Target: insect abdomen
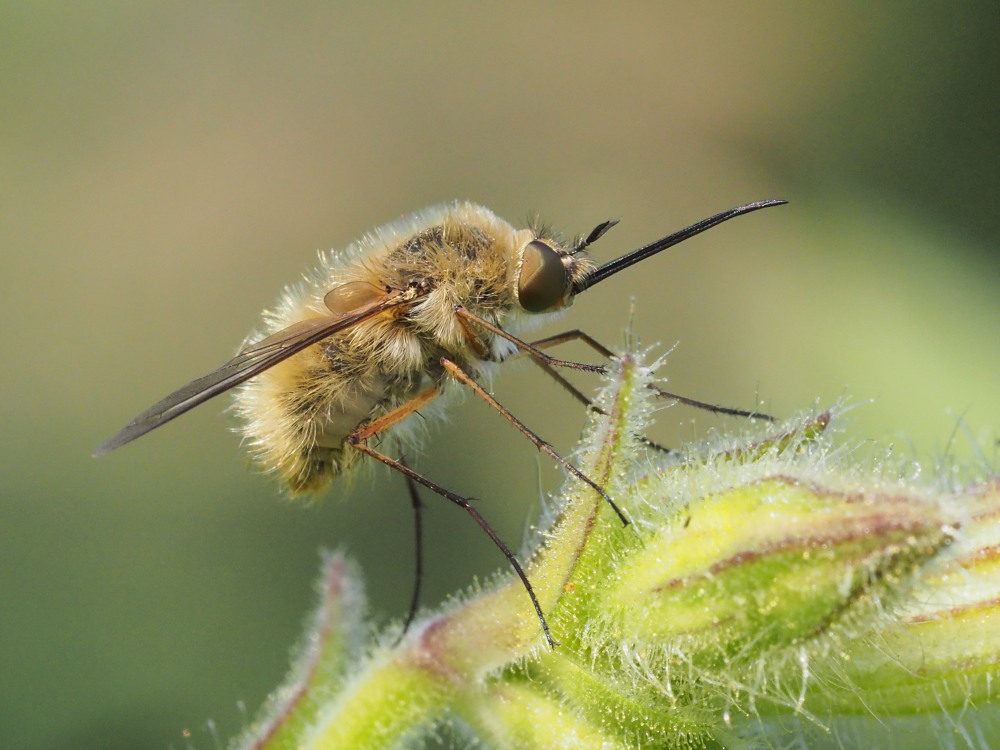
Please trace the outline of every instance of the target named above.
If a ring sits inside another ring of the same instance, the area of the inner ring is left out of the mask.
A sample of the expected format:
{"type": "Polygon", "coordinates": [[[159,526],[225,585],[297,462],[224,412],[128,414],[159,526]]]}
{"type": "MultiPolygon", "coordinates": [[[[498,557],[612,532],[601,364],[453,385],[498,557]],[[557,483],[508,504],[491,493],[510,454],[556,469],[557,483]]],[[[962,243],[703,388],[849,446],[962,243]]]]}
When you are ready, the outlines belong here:
{"type": "MultiPolygon", "coordinates": [[[[236,409],[244,419],[242,432],[254,451],[257,461],[265,470],[277,472],[293,495],[317,491],[353,466],[360,454],[345,444],[346,437],[361,426],[412,398],[421,388],[420,372],[386,372],[384,368],[358,357],[348,343],[338,338],[313,346],[250,381],[238,392],[236,409]]],[[[375,333],[360,326],[356,333],[375,333]]],[[[361,349],[367,350],[371,342],[361,349]]]]}

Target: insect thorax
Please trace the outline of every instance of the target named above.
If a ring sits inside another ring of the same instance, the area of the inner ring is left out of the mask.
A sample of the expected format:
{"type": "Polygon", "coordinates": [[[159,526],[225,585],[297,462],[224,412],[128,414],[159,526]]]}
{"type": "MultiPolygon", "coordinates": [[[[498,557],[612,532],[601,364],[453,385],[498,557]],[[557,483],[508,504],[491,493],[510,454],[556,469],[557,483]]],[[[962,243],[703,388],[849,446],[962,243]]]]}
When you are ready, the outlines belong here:
{"type": "Polygon", "coordinates": [[[430,291],[411,305],[392,310],[335,334],[253,379],[237,396],[237,410],[245,419],[244,434],[264,468],[278,472],[294,493],[318,489],[352,465],[358,455],[343,442],[354,429],[385,414],[434,384],[445,384],[440,358],[445,356],[476,374],[511,351],[511,345],[490,332],[468,326],[455,315],[455,306],[462,305],[496,325],[507,326],[518,316],[511,286],[520,245],[530,238],[531,230],[517,230],[494,216],[458,207],[415,232],[391,237],[375,235],[339,258],[327,270],[312,277],[311,289],[296,298],[287,295],[272,324],[281,327],[318,312],[323,296],[338,283],[362,281],[389,294],[417,283],[430,291]]]}

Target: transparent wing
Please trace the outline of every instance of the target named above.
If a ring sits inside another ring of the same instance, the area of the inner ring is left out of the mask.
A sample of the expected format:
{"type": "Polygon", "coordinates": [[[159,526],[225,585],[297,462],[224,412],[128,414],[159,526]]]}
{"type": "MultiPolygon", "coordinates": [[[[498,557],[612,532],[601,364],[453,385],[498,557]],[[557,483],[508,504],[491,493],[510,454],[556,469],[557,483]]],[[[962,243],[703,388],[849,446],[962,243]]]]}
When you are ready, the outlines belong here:
{"type": "Polygon", "coordinates": [[[214,371],[187,384],[169,395],[139,415],[115,435],[99,447],[93,455],[100,456],[126,444],[181,415],[194,407],[266,370],[311,345],[385,311],[410,302],[419,295],[413,288],[389,293],[349,312],[328,317],[318,317],[299,322],[246,347],[232,359],[214,371]]]}
{"type": "Polygon", "coordinates": [[[326,294],[324,298],[324,304],[330,311],[337,315],[348,314],[363,306],[374,303],[385,297],[386,291],[368,282],[362,281],[354,281],[339,285],[326,294]]]}

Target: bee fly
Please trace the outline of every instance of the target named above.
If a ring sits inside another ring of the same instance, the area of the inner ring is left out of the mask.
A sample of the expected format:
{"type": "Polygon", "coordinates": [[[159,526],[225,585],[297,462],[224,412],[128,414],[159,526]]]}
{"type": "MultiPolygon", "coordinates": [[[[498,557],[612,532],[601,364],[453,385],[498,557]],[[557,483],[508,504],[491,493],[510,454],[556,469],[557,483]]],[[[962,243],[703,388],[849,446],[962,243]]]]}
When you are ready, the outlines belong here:
{"type": "MultiPolygon", "coordinates": [[[[236,406],[243,434],[261,465],[281,476],[293,495],[318,490],[352,466],[364,453],[406,476],[416,520],[417,579],[406,625],[413,619],[419,593],[421,562],[420,507],[415,482],[461,506],[493,540],[523,582],[549,645],[555,645],[534,592],[516,557],[467,499],[446,489],[368,444],[373,437],[398,432],[410,415],[429,406],[453,380],[469,388],[570,473],[604,497],[625,524],[627,520],[605,491],[545,443],[492,397],[477,380],[495,365],[518,354],[527,355],[583,400],[587,400],[551,368],[564,367],[603,373],[604,367],[554,359],[542,349],[579,339],[607,357],[610,352],[581,331],[571,331],[529,344],[516,336],[530,318],[541,319],[570,305],[577,295],[624,269],[727,220],[786,201],[764,199],[722,212],[598,267],[584,251],[617,222],[602,222],[584,238],[568,244],[546,230],[516,228],[483,207],[469,203],[452,203],[422,211],[375,230],[343,252],[322,254],[320,266],[299,285],[287,288],[275,308],[265,311],[263,328],[249,337],[239,353],[215,371],[192,381],[143,412],[94,452],[101,456],[161,426],[207,400],[237,386],[236,406]]],[[[708,405],[661,391],[666,396],[698,406],[746,416],[767,416],[708,405]]]]}

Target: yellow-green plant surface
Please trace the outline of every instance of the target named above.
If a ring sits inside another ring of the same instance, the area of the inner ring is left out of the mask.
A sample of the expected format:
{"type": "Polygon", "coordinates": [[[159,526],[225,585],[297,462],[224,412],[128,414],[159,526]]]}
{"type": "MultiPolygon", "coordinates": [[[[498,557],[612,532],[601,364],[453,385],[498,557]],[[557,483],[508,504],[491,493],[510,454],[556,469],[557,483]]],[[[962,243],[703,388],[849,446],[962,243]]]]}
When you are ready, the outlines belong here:
{"type": "Polygon", "coordinates": [[[601,394],[575,458],[585,473],[607,489],[632,520],[627,527],[589,487],[571,481],[528,541],[527,571],[559,646],[549,648],[520,581],[509,575],[422,618],[400,641],[398,629],[365,629],[360,585],[350,565],[336,554],[325,561],[321,600],[290,679],[232,747],[247,750],[417,747],[445,720],[485,748],[807,747],[842,744],[891,747],[908,730],[910,746],[988,745],[992,678],[1000,652],[1000,484],[989,480],[963,487],[904,483],[890,462],[861,460],[823,433],[829,413],[766,429],[665,456],[639,441],[657,404],[647,386],[653,373],[636,354],[621,357],[601,394]]]}

